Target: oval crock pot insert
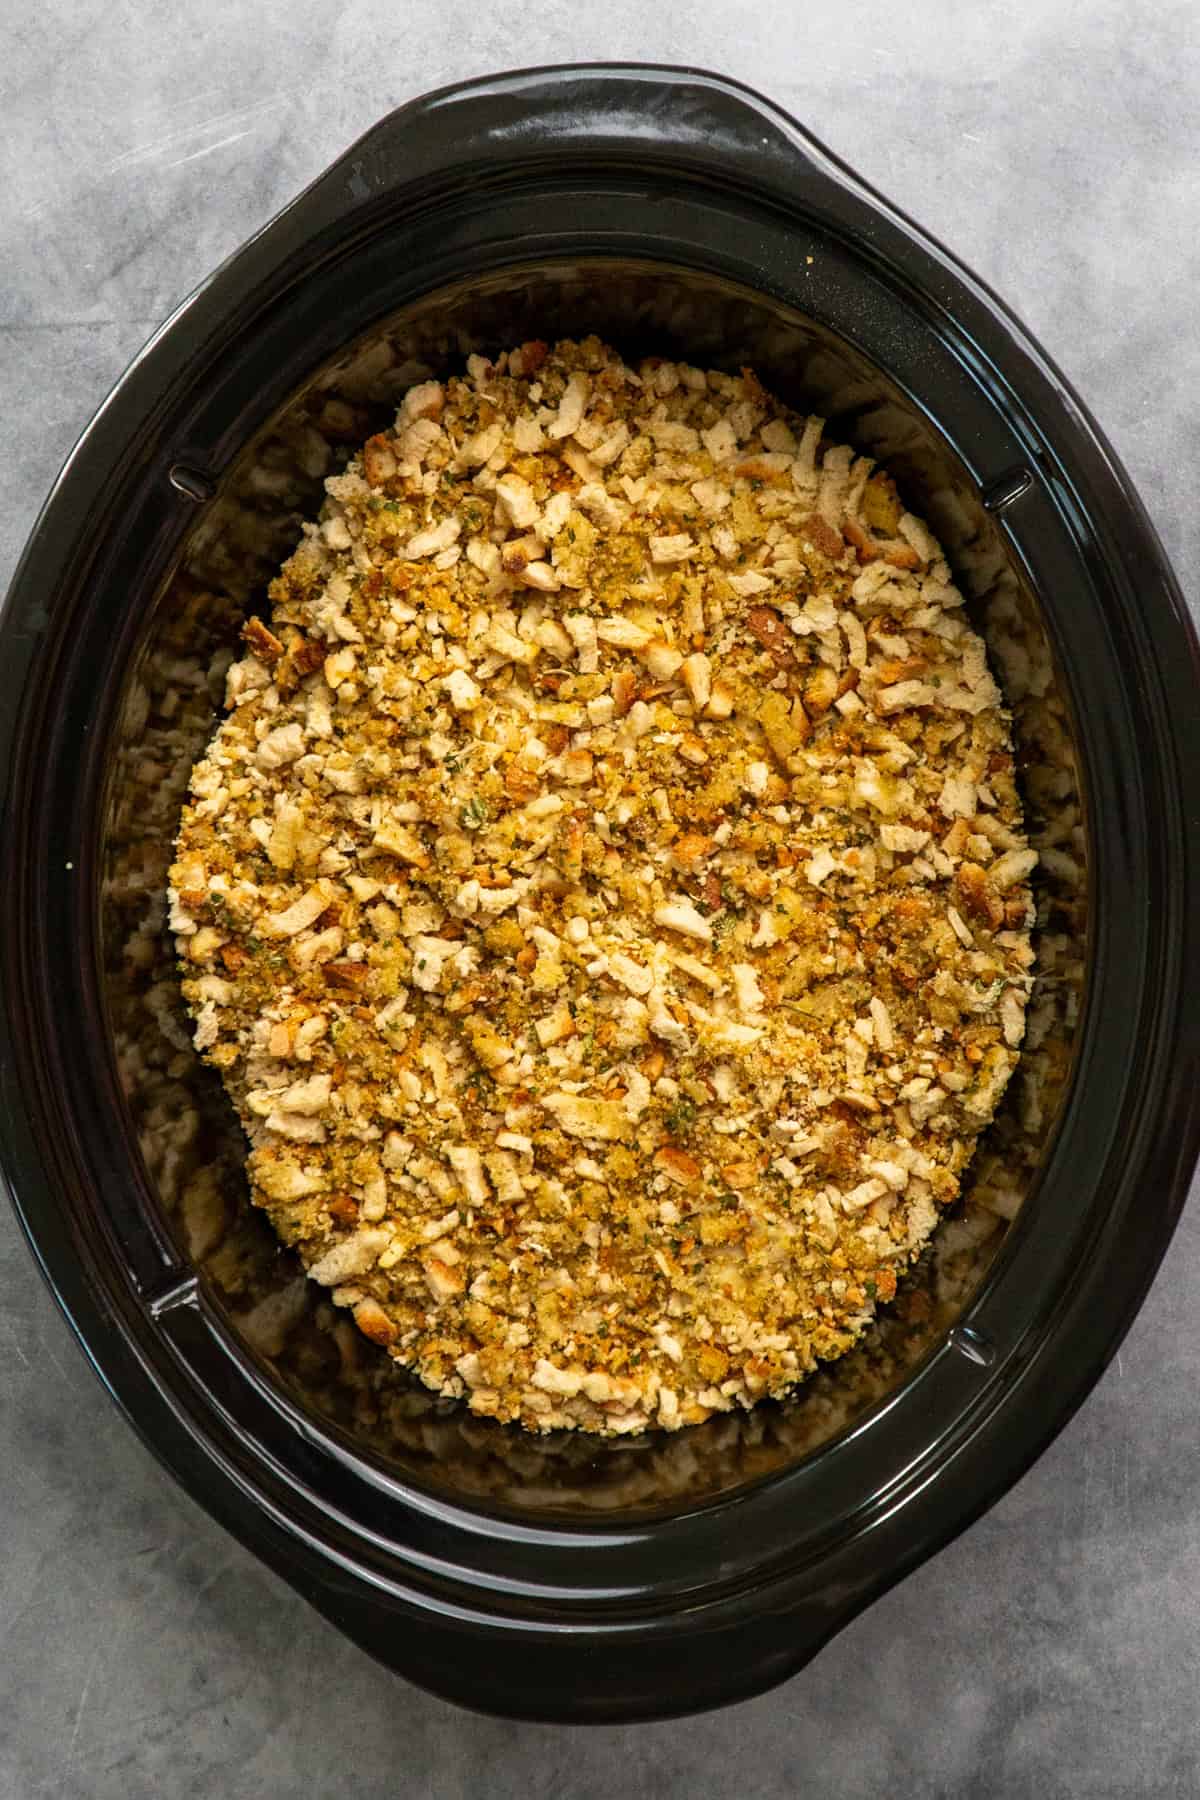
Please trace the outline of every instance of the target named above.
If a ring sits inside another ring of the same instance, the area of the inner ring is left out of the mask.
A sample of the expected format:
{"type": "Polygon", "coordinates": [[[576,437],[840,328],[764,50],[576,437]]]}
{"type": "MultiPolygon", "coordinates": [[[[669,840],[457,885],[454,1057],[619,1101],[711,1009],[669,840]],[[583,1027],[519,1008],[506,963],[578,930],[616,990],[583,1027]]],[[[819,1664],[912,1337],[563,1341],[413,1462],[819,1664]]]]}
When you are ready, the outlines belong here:
{"type": "MultiPolygon", "coordinates": [[[[889,382],[804,318],[718,280],[630,262],[576,262],[506,271],[425,297],[321,370],[254,436],[209,498],[200,459],[173,464],[170,480],[201,508],[148,620],[125,701],[105,833],[104,929],[108,1002],[122,1071],[137,1071],[127,1095],[154,1195],[179,1245],[181,1261],[155,1289],[156,1317],[203,1355],[204,1336],[174,1315],[180,1306],[197,1307],[214,1330],[219,1322],[299,1406],[396,1471],[521,1507],[602,1510],[692,1502],[797,1461],[894,1389],[950,1330],[992,1261],[1044,1158],[1068,1071],[1085,965],[1087,853],[1069,709],[1037,609],[1002,549],[988,508],[889,382]],[[389,421],[406,386],[539,331],[552,337],[591,330],[636,353],[682,354],[704,366],[754,366],[786,399],[829,416],[831,435],[852,440],[895,471],[950,550],[1015,712],[1022,785],[1044,866],[1039,881],[1038,982],[1020,1074],[975,1161],[968,1193],[864,1344],[805,1384],[794,1399],[715,1419],[701,1427],[607,1444],[573,1432],[537,1437],[481,1419],[427,1391],[367,1341],[302,1271],[247,1200],[242,1132],[219,1085],[193,1052],[160,903],[188,770],[220,716],[214,706],[246,612],[264,609],[266,580],[297,541],[299,520],[316,512],[337,456],[389,421]]],[[[955,1340],[970,1363],[986,1368],[994,1347],[975,1326],[955,1340]]],[[[1015,468],[996,489],[996,511],[1019,499],[1026,473],[1015,468]]]]}

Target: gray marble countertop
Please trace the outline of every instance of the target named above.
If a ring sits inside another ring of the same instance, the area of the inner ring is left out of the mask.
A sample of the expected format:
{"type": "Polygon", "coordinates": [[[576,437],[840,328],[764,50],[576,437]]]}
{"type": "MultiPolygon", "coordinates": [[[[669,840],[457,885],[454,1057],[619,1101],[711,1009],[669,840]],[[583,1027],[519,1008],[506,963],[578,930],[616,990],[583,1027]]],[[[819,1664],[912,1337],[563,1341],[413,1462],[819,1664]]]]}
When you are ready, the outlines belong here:
{"type": "MultiPolygon", "coordinates": [[[[135,1800],[523,1796],[905,1796],[905,1800],[1200,1795],[1200,1429],[1200,1344],[1193,1297],[1200,1282],[1200,1207],[1193,1205],[1121,1354],[1075,1420],[1023,1481],[967,1534],[872,1608],[783,1689],[715,1716],[625,1730],[530,1727],[466,1715],[393,1678],[352,1647],[186,1499],[117,1416],[43,1288],[7,1208],[0,1217],[0,1800],[135,1800]]],[[[609,0],[603,9],[549,0],[485,9],[458,0],[216,1],[188,10],[156,0],[12,0],[6,11],[0,198],[0,431],[7,488],[0,512],[0,582],[7,577],[41,500],[76,434],[141,342],[188,290],[381,113],[418,92],[465,75],[523,63],[603,57],[692,62],[733,73],[781,102],[959,253],[1009,300],[1078,386],[1125,459],[1187,584],[1200,560],[1195,485],[1200,354],[1200,39],[1193,5],[1129,0],[882,4],[609,0]]]]}

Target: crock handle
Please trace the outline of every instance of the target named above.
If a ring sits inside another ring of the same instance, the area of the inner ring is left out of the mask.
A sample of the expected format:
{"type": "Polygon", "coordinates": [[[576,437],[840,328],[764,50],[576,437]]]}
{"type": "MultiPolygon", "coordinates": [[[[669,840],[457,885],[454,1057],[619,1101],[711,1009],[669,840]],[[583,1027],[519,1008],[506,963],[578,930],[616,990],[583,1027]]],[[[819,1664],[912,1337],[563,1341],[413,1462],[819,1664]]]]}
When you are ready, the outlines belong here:
{"type": "Polygon", "coordinates": [[[581,64],[534,68],[482,78],[433,91],[393,111],[353,145],[293,204],[307,208],[318,227],[399,198],[478,182],[492,171],[522,163],[568,169],[576,154],[594,165],[598,156],[636,166],[660,151],[705,182],[775,189],[791,201],[825,187],[864,186],[847,166],[773,103],[735,81],[699,70],[653,65],[581,64]]]}

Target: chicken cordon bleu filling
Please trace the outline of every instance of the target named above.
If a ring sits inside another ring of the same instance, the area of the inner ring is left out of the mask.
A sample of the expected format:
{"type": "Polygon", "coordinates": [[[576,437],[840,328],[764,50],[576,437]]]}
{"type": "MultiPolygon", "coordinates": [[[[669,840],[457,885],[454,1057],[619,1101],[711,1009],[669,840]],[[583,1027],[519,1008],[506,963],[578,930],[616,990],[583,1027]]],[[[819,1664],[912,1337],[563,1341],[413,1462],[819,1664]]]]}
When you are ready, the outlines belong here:
{"type": "Polygon", "coordinates": [[[685,1425],[784,1391],[858,1339],[949,1207],[1017,1062],[1031,980],[1031,870],[1003,702],[939,545],[879,468],[770,396],[756,380],[650,358],[633,367],[592,338],[469,358],[463,375],[410,388],[395,419],[335,476],[227,676],[227,712],[192,777],[172,871],[171,919],[198,1050],[219,1071],[247,1132],[251,1191],[280,1237],[366,1334],[436,1390],[504,1422],[614,1433],[685,1425]]]}

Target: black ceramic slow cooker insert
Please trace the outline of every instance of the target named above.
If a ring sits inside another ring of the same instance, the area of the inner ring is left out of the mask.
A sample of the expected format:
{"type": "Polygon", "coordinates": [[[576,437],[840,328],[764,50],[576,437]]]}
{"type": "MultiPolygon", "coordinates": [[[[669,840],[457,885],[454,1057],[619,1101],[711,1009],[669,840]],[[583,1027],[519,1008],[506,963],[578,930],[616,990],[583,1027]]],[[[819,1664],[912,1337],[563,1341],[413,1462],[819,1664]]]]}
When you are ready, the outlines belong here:
{"type": "Polygon", "coordinates": [[[0,959],[0,1130],[4,1170],[36,1257],[98,1371],[148,1443],[201,1503],[364,1648],[429,1689],[495,1712],[552,1719],[627,1719],[703,1708],[757,1691],[800,1667],[836,1629],[995,1500],[1062,1426],[1118,1346],[1171,1236],[1197,1147],[1200,953],[1200,818],[1184,777],[1200,765],[1198,654],[1173,577],[1129,481],[1071,389],[994,295],[777,109],[731,82],[685,70],[594,66],[509,74],[434,94],[387,117],[188,300],[140,355],[78,444],[34,532],[0,622],[0,743],[5,871],[0,959]],[[1037,979],[1021,1073],[975,1162],[969,1194],[866,1343],[780,1404],[632,1443],[521,1435],[426,1394],[337,1316],[248,1205],[232,1111],[191,1048],[164,926],[164,873],[187,769],[212,728],[237,627],[314,509],[337,448],[388,418],[409,382],[517,340],[592,331],[623,348],[756,371],[788,401],[828,416],[830,434],[884,460],[948,549],[1011,706],[1030,825],[1039,851],[1037,979]]]}

